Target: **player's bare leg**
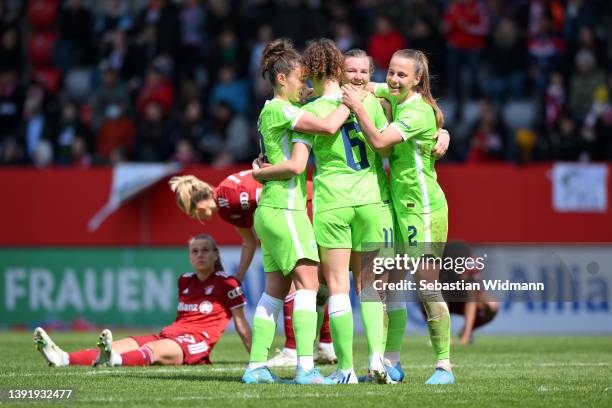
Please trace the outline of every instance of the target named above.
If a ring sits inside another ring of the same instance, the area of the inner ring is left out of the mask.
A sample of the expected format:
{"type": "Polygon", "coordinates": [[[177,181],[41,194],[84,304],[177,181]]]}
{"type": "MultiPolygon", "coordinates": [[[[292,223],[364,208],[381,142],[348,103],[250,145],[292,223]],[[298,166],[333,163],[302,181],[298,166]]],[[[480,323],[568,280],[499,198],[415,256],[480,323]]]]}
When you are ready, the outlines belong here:
{"type": "Polygon", "coordinates": [[[145,344],[144,347],[148,347],[153,353],[153,359],[152,363],[155,363],[163,365],[181,365],[183,362],[183,351],[179,345],[175,341],[168,339],[162,339],[151,342],[145,344]]]}

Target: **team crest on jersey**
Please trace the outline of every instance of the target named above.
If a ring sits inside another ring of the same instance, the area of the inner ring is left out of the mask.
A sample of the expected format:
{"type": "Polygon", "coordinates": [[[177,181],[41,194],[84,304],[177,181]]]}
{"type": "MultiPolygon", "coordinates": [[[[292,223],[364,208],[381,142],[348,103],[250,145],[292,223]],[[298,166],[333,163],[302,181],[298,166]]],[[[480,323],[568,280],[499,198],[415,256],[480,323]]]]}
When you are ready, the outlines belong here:
{"type": "Polygon", "coordinates": [[[204,301],[200,303],[198,308],[200,313],[204,314],[208,314],[213,311],[213,306],[211,302],[207,301],[204,301]]]}
{"type": "Polygon", "coordinates": [[[206,287],[204,290],[205,295],[210,295],[212,292],[214,288],[215,287],[211,285],[211,286],[206,287]]]}

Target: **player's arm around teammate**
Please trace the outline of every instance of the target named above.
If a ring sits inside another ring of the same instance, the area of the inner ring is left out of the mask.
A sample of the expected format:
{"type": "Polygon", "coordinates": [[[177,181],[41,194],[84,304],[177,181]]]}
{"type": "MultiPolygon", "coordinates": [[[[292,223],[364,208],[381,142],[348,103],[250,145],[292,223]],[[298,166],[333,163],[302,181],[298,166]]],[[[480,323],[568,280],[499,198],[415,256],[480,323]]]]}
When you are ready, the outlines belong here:
{"type": "MultiPolygon", "coordinates": [[[[314,367],[313,350],[317,324],[316,297],[318,286],[317,268],[319,259],[311,225],[306,212],[306,185],[305,174],[301,173],[286,180],[272,180],[265,183],[255,215],[255,229],[261,241],[263,262],[266,275],[265,290],[258,303],[254,314],[252,343],[248,366],[242,378],[244,383],[273,383],[279,380],[267,367],[268,354],[274,337],[278,315],[292,283],[295,287],[293,322],[296,340],[298,363],[294,382],[301,384],[320,384],[329,382],[314,367]]],[[[274,98],[266,102],[259,116],[258,125],[262,154],[272,166],[289,160],[293,149],[301,143],[294,143],[292,132],[296,123],[303,114],[295,105],[305,85],[302,71],[301,58],[288,40],[280,39],[267,44],[262,57],[262,74],[273,84],[274,98]]]]}
{"type": "MultiPolygon", "coordinates": [[[[377,130],[368,114],[357,97],[357,90],[348,86],[344,88],[344,101],[356,114],[368,141],[376,150],[394,146],[393,153],[390,159],[392,198],[396,220],[395,240],[414,256],[442,256],[443,247],[447,236],[448,220],[446,199],[437,181],[434,165],[435,160],[431,152],[436,131],[443,126],[443,114],[431,94],[427,59],[422,52],[413,50],[399,50],[392,56],[387,76],[387,84],[382,89],[393,105],[393,123],[382,132],[377,130]]],[[[427,313],[430,336],[437,359],[435,372],[426,383],[430,384],[448,384],[454,382],[450,361],[450,318],[448,308],[439,291],[421,290],[419,294],[427,313]]],[[[439,268],[427,267],[416,270],[416,279],[432,282],[438,279],[439,268]]]]}

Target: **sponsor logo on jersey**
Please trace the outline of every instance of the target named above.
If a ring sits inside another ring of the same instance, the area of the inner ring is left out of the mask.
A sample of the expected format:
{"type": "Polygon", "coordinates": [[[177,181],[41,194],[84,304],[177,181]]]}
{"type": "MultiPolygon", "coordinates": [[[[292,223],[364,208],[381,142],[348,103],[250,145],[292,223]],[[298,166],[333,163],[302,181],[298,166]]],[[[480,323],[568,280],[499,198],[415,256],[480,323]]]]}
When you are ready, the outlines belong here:
{"type": "Polygon", "coordinates": [[[242,295],[243,293],[242,286],[241,288],[240,286],[234,289],[233,289],[227,293],[228,298],[230,299],[234,299],[242,295]]]}
{"type": "Polygon", "coordinates": [[[210,295],[212,292],[214,288],[215,287],[211,285],[211,286],[206,287],[204,291],[205,295],[210,295]]]}
{"type": "Polygon", "coordinates": [[[222,207],[229,208],[230,205],[229,200],[223,197],[218,197],[217,200],[219,207],[222,207]]]}
{"type": "Polygon", "coordinates": [[[188,294],[189,290],[188,286],[187,288],[185,288],[182,292],[182,294],[188,294]]]}
{"type": "Polygon", "coordinates": [[[201,314],[208,314],[213,311],[213,306],[211,302],[209,301],[204,301],[199,304],[198,308],[201,314]]]}
{"type": "Polygon", "coordinates": [[[180,312],[199,312],[203,314],[209,314],[213,309],[213,304],[209,301],[204,301],[199,304],[192,304],[181,302],[178,303],[177,310],[180,312]]]}
{"type": "Polygon", "coordinates": [[[249,207],[249,196],[248,192],[241,192],[239,197],[241,206],[244,209],[248,209],[249,207]]]}

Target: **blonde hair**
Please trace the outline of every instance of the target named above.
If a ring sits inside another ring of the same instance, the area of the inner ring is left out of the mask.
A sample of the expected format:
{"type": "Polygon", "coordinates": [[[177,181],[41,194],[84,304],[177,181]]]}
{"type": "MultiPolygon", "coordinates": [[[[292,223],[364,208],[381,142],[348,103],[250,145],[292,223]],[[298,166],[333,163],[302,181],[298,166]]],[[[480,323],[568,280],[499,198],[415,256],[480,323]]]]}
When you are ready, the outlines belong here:
{"type": "Polygon", "coordinates": [[[429,71],[428,64],[428,60],[425,54],[419,50],[407,49],[397,50],[393,55],[393,57],[397,56],[402,58],[411,59],[414,61],[415,76],[419,77],[420,80],[416,87],[417,91],[426,102],[433,108],[438,130],[444,126],[444,116],[436,101],[433,97],[431,92],[429,71]]]}
{"type": "Polygon", "coordinates": [[[176,193],[176,201],[179,208],[186,214],[195,218],[197,215],[197,203],[202,200],[206,200],[213,197],[213,189],[209,184],[204,182],[193,175],[188,175],[184,176],[173,176],[169,182],[171,190],[176,193]]]}

